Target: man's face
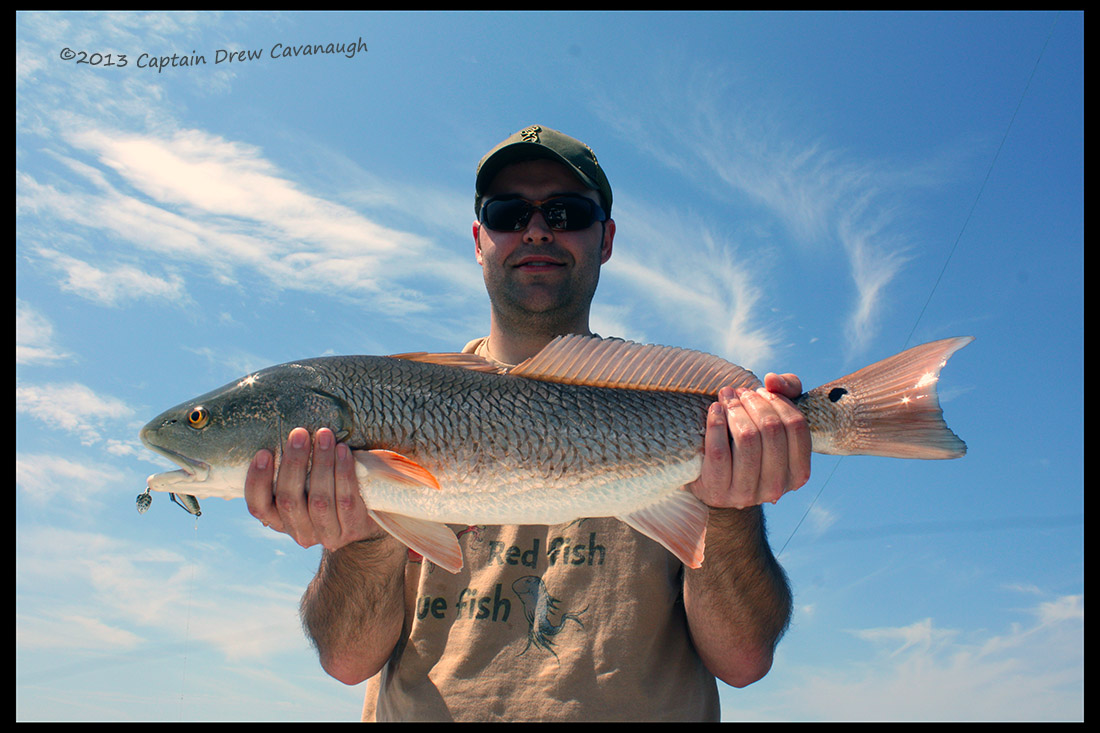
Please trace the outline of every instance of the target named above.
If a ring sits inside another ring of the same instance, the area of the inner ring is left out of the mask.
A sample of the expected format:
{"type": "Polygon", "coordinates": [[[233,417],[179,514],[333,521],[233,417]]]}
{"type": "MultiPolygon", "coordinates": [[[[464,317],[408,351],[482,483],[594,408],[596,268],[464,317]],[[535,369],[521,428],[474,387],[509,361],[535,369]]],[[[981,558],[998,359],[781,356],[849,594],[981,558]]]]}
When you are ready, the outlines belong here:
{"type": "MultiPolygon", "coordinates": [[[[600,265],[610,258],[615,227],[613,221],[595,222],[587,229],[575,231],[556,231],[550,228],[541,212],[535,210],[526,226],[518,231],[495,231],[476,222],[473,226],[476,258],[482,268],[487,289],[496,315],[514,327],[562,329],[572,328],[579,315],[587,325],[587,313],[598,282],[600,265]]],[[[580,194],[599,203],[599,195],[584,186],[564,165],[548,160],[534,160],[509,165],[500,171],[484,194],[483,201],[495,196],[515,195],[532,202],[540,202],[565,193],[580,194]]]]}

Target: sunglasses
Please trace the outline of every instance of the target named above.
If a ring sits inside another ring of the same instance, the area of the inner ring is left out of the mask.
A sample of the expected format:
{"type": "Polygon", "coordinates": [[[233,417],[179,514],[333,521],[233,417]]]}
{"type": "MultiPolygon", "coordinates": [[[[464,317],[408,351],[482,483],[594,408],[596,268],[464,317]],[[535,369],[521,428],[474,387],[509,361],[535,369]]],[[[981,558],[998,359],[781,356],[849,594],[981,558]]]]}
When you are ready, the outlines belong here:
{"type": "Polygon", "coordinates": [[[518,231],[525,228],[536,210],[541,212],[548,226],[555,231],[575,231],[585,229],[597,221],[605,221],[607,216],[603,209],[590,199],[579,195],[564,195],[536,204],[514,195],[491,198],[483,204],[480,211],[479,221],[490,229],[498,231],[518,231]]]}

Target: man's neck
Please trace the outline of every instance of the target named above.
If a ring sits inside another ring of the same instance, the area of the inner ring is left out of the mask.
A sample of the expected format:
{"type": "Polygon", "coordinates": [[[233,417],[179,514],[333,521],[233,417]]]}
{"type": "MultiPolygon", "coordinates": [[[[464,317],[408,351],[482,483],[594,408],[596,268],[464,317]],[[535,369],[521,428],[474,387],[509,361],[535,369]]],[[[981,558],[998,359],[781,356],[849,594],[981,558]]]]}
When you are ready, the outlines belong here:
{"type": "Polygon", "coordinates": [[[501,363],[514,365],[522,362],[538,353],[554,338],[560,335],[572,333],[587,335],[591,333],[587,323],[579,323],[570,328],[559,328],[536,331],[521,331],[503,328],[493,319],[488,340],[486,346],[491,358],[501,363]]]}

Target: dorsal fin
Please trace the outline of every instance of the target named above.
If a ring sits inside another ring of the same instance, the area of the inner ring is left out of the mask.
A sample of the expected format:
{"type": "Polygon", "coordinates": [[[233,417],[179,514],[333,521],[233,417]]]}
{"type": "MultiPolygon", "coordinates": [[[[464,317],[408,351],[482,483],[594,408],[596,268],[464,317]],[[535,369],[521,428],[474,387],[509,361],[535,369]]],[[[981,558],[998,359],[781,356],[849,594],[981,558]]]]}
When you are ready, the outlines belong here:
{"type": "Polygon", "coordinates": [[[411,352],[400,354],[394,354],[389,357],[411,361],[444,365],[491,373],[502,373],[502,368],[481,356],[469,353],[445,353],[411,352]]]}
{"type": "Polygon", "coordinates": [[[658,391],[672,391],[715,395],[722,386],[757,388],[762,384],[753,373],[714,355],[683,348],[643,344],[619,339],[571,334],[557,337],[537,354],[508,371],[510,375],[569,384],[658,391]]]}

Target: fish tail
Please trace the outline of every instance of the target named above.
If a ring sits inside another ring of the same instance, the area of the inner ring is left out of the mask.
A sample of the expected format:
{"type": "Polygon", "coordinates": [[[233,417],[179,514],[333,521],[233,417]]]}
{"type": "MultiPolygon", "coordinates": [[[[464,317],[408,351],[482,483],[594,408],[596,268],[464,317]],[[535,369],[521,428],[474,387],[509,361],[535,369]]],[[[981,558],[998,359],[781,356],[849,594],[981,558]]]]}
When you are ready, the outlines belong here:
{"type": "Polygon", "coordinates": [[[946,459],[961,457],[966,453],[966,444],[945,424],[937,392],[939,372],[952,354],[972,341],[973,337],[956,337],[933,342],[912,348],[810,391],[797,399],[796,404],[806,416],[815,452],[845,455],[872,455],[901,458],[946,459]]]}

